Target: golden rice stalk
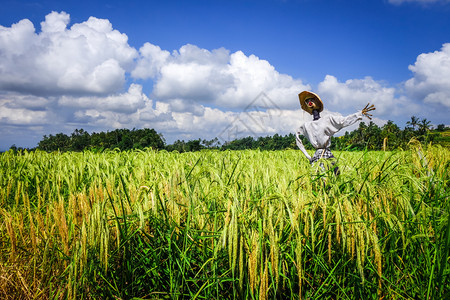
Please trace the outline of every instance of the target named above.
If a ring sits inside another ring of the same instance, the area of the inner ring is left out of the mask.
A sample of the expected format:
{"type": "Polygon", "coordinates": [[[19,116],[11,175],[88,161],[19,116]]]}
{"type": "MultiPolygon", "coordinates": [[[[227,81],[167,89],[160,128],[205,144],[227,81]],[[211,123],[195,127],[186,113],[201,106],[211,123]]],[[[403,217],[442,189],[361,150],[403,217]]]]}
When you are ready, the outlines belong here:
{"type": "Polygon", "coordinates": [[[328,229],[328,260],[330,264],[331,262],[331,251],[332,235],[331,226],[329,226],[328,229]]]}
{"type": "MultiPolygon", "coordinates": [[[[84,199],[84,200],[87,198],[89,199],[89,203],[95,203],[100,200],[97,199],[97,197],[96,193],[98,189],[93,185],[89,188],[88,195],[86,195],[86,191],[83,191],[83,193],[80,193],[79,196],[80,198],[81,194],[84,199]]],[[[83,205],[87,202],[85,201],[82,202],[84,202],[83,205]]]]}
{"type": "Polygon", "coordinates": [[[104,188],[100,185],[94,185],[95,193],[95,199],[100,202],[103,202],[105,199],[104,188]]]}
{"type": "Polygon", "coordinates": [[[353,259],[355,256],[356,240],[356,231],[354,229],[354,224],[350,225],[351,231],[351,237],[350,235],[351,241],[350,247],[351,251],[351,255],[353,259]]]}
{"type": "Polygon", "coordinates": [[[12,223],[12,217],[7,212],[3,212],[4,216],[5,216],[4,220],[6,228],[7,233],[9,237],[11,245],[10,258],[10,260],[14,262],[16,257],[17,247],[16,237],[14,227],[12,223]]]}
{"type": "MultiPolygon", "coordinates": [[[[341,238],[340,234],[342,230],[341,226],[341,211],[339,210],[337,210],[335,214],[336,230],[336,239],[339,245],[340,243],[341,245],[341,238]]],[[[338,205],[340,205],[339,203],[338,205]]]]}
{"type": "Polygon", "coordinates": [[[351,254],[352,258],[354,257],[355,253],[355,230],[353,222],[355,221],[352,206],[349,202],[348,200],[344,199],[343,204],[343,211],[344,221],[350,223],[345,225],[346,229],[346,231],[344,228],[343,233],[346,233],[344,238],[348,239],[346,243],[348,253],[351,254]]]}
{"type": "MultiPolygon", "coordinates": [[[[36,228],[38,233],[43,236],[44,240],[48,239],[47,238],[45,223],[42,216],[40,212],[38,211],[35,215],[35,216],[37,223],[37,228],[36,228]]],[[[40,240],[40,239],[38,239],[37,241],[39,244],[40,240]]]]}
{"type": "Polygon", "coordinates": [[[108,227],[106,222],[103,223],[102,230],[100,252],[100,256],[106,273],[108,266],[108,262],[109,242],[109,234],[108,227]]]}
{"type": "MultiPolygon", "coordinates": [[[[302,220],[304,223],[304,228],[303,233],[308,239],[310,236],[310,230],[311,232],[310,226],[311,224],[308,212],[304,212],[303,214],[302,212],[302,220]]],[[[313,232],[313,229],[312,230],[313,232]]]]}
{"type": "Polygon", "coordinates": [[[231,213],[231,208],[232,204],[231,200],[228,200],[227,206],[227,210],[225,213],[224,224],[222,234],[222,247],[225,247],[228,236],[228,232],[230,225],[231,217],[232,211],[231,213]]]}
{"type": "Polygon", "coordinates": [[[315,247],[315,241],[316,239],[315,234],[314,217],[314,209],[312,212],[308,214],[311,226],[311,237],[312,251],[314,251],[315,247]]]}
{"type": "Polygon", "coordinates": [[[251,246],[251,250],[249,258],[248,269],[249,267],[249,273],[250,289],[253,294],[256,285],[257,279],[258,258],[259,250],[259,242],[258,244],[259,237],[257,232],[252,232],[251,246]]]}
{"type": "Polygon", "coordinates": [[[382,280],[382,256],[377,235],[375,234],[371,234],[371,239],[374,253],[375,259],[377,266],[377,273],[379,278],[378,281],[378,296],[382,295],[381,294],[382,280]]]}
{"type": "MultiPolygon", "coordinates": [[[[15,217],[16,219],[15,224],[16,229],[18,229],[20,237],[21,242],[22,240],[22,245],[27,245],[28,243],[27,239],[25,238],[24,229],[23,214],[20,214],[15,217]]],[[[20,241],[18,244],[20,245],[20,241]]]]}
{"type": "Polygon", "coordinates": [[[356,254],[357,258],[356,256],[357,264],[357,268],[360,274],[361,280],[362,278],[362,283],[364,284],[365,279],[364,275],[362,262],[361,259],[361,251],[357,251],[359,250],[357,248],[356,254]]]}
{"type": "Polygon", "coordinates": [[[244,248],[243,250],[244,239],[242,235],[241,234],[239,241],[239,267],[239,286],[240,290],[243,290],[244,278],[244,248]]]}
{"type": "Polygon", "coordinates": [[[75,195],[71,194],[70,196],[69,194],[68,204],[68,208],[69,210],[72,214],[72,222],[75,226],[79,225],[79,221],[78,218],[79,214],[78,207],[75,195]]]}
{"type": "Polygon", "coordinates": [[[73,258],[72,262],[69,267],[69,274],[67,282],[67,299],[75,299],[74,294],[74,287],[73,289],[74,283],[75,285],[73,278],[75,277],[76,279],[77,275],[77,263],[78,259],[77,255],[77,251],[74,251],[73,258]]]}
{"type": "Polygon", "coordinates": [[[31,213],[30,212],[28,217],[29,221],[29,226],[30,234],[29,232],[32,248],[34,254],[36,252],[37,242],[37,236],[35,227],[31,213]]]}
{"type": "Polygon", "coordinates": [[[144,226],[145,222],[145,218],[142,206],[139,202],[135,202],[135,211],[137,211],[137,213],[139,220],[139,229],[142,229],[144,226]]]}
{"type": "MultiPolygon", "coordinates": [[[[293,214],[289,204],[286,198],[284,200],[284,207],[286,210],[288,214],[289,218],[289,222],[291,226],[291,230],[293,231],[297,231],[298,233],[298,222],[295,221],[296,219],[293,214]]],[[[295,203],[296,201],[294,200],[293,202],[295,203]]],[[[283,228],[282,226],[281,228],[283,228]]]]}
{"type": "Polygon", "coordinates": [[[295,251],[296,261],[296,265],[298,277],[299,291],[299,299],[303,298],[302,297],[302,276],[303,278],[302,270],[302,242],[301,244],[298,240],[297,242],[297,246],[295,251]]]}
{"type": "Polygon", "coordinates": [[[236,263],[238,258],[237,256],[238,238],[238,228],[236,212],[236,205],[232,205],[231,212],[231,218],[228,231],[228,251],[230,262],[230,266],[233,271],[235,270],[236,263]]]}
{"type": "Polygon", "coordinates": [[[18,181],[17,184],[16,191],[14,199],[16,207],[19,207],[19,200],[21,193],[22,189],[22,185],[23,185],[21,181],[18,181]]]}
{"type": "Polygon", "coordinates": [[[80,260],[81,270],[79,271],[82,271],[83,267],[87,262],[87,233],[86,224],[84,221],[81,226],[81,240],[80,238],[81,254],[80,260]]]}
{"type": "Polygon", "coordinates": [[[274,276],[275,276],[276,283],[277,287],[279,283],[279,271],[278,267],[279,263],[279,255],[280,251],[278,241],[279,241],[278,236],[276,236],[275,241],[274,254],[274,258],[272,268],[274,276]]]}
{"type": "MultiPolygon", "coordinates": [[[[271,270],[274,277],[275,275],[276,284],[278,285],[279,278],[278,269],[279,252],[278,241],[277,233],[275,232],[272,221],[273,218],[269,217],[268,220],[268,228],[269,236],[270,248],[271,270]]],[[[269,215],[271,214],[271,210],[273,210],[273,209],[272,205],[269,209],[269,215]]]]}
{"type": "Polygon", "coordinates": [[[261,271],[262,273],[260,276],[260,282],[259,299],[263,300],[266,299],[267,299],[268,293],[268,263],[266,258],[266,262],[263,270],[261,267],[261,271]]]}
{"type": "Polygon", "coordinates": [[[29,299],[32,297],[30,290],[30,289],[26,280],[22,275],[19,269],[16,269],[16,276],[18,277],[19,281],[20,282],[16,282],[16,284],[20,283],[21,287],[21,291],[25,293],[29,299]]]}
{"type": "Polygon", "coordinates": [[[10,178],[7,185],[6,189],[6,193],[4,197],[5,200],[9,198],[11,191],[14,180],[13,178],[10,178]]]}
{"type": "Polygon", "coordinates": [[[56,204],[53,211],[53,216],[56,224],[58,228],[60,238],[63,246],[64,252],[67,255],[69,255],[68,238],[68,230],[64,206],[63,198],[61,196],[59,200],[56,204]]]}
{"type": "Polygon", "coordinates": [[[357,224],[357,239],[359,242],[359,249],[361,260],[361,264],[364,265],[365,255],[365,238],[363,230],[363,225],[361,224],[357,224]]]}

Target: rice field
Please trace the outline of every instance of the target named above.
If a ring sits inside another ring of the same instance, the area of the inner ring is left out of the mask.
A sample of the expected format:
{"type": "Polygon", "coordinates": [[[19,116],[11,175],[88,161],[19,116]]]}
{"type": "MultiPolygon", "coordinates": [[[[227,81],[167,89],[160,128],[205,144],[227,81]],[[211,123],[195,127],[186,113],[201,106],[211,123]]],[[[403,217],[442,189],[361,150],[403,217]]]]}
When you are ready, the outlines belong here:
{"type": "Polygon", "coordinates": [[[450,152],[448,148],[415,144],[410,150],[389,152],[335,152],[340,170],[339,177],[316,166],[312,167],[297,150],[273,151],[206,151],[183,153],[161,151],[53,152],[5,152],[0,155],[0,298],[5,299],[394,299],[450,299],[450,209],[449,190],[450,152]]]}

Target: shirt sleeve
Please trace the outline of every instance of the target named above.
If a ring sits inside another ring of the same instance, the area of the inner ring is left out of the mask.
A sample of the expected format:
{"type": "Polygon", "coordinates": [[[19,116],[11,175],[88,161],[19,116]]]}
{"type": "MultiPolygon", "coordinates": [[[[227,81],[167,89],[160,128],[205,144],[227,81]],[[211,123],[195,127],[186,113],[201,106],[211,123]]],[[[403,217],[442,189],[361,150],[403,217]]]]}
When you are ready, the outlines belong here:
{"type": "Polygon", "coordinates": [[[299,135],[303,135],[303,129],[300,127],[296,132],[296,143],[298,147],[309,161],[311,161],[311,157],[306,150],[303,144],[299,135]]]}
{"type": "Polygon", "coordinates": [[[351,125],[362,119],[363,115],[361,110],[360,112],[355,113],[345,117],[341,116],[331,116],[330,119],[330,124],[338,130],[351,125]]]}

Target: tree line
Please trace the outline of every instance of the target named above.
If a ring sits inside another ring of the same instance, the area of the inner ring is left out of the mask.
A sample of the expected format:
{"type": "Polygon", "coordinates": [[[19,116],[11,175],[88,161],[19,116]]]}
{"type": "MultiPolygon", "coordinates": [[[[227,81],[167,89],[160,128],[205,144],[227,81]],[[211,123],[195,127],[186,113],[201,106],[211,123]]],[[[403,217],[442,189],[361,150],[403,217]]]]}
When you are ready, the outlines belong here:
{"type": "Polygon", "coordinates": [[[117,129],[113,131],[94,133],[90,134],[86,131],[82,129],[77,129],[69,136],[63,133],[59,133],[55,135],[44,136],[42,140],[38,144],[38,149],[46,151],[81,151],[87,149],[93,150],[116,149],[125,150],[151,148],[156,149],[164,149],[165,145],[163,137],[153,129],[144,128],[146,129],[135,129],[131,130],[127,129],[117,129]]]}
{"type": "MultiPolygon", "coordinates": [[[[358,128],[350,132],[347,131],[343,136],[336,137],[332,137],[331,142],[331,150],[362,150],[366,149],[371,150],[392,150],[400,148],[406,149],[409,143],[413,138],[423,143],[430,143],[440,144],[446,147],[450,147],[450,129],[443,124],[438,125],[435,129],[431,127],[430,122],[426,119],[419,120],[414,115],[403,130],[392,121],[389,121],[381,127],[372,122],[368,124],[364,122],[360,122],[358,128]]],[[[249,137],[235,140],[222,146],[223,149],[239,150],[245,149],[277,150],[289,148],[296,149],[295,136],[293,133],[285,136],[275,135],[271,137],[262,137],[256,139],[249,137]]],[[[310,150],[314,149],[305,136],[301,138],[306,149],[310,150]]]]}
{"type": "MultiPolygon", "coordinates": [[[[183,152],[198,151],[203,149],[236,150],[252,149],[271,150],[296,149],[295,134],[282,135],[276,134],[272,136],[260,137],[254,137],[250,136],[223,143],[217,138],[210,140],[197,139],[188,141],[178,140],[171,144],[166,144],[162,134],[158,133],[153,129],[118,129],[111,131],[90,134],[82,129],[76,129],[70,136],[63,133],[46,136],[38,143],[37,149],[48,151],[82,151],[86,149],[97,151],[108,149],[126,150],[151,148],[157,150],[162,150],[183,152]]],[[[358,128],[339,137],[332,137],[332,150],[361,150],[365,149],[372,150],[392,150],[400,148],[405,149],[412,138],[424,143],[431,143],[440,144],[446,147],[450,147],[450,129],[442,123],[435,128],[431,128],[430,121],[413,116],[404,129],[400,129],[393,121],[389,121],[381,127],[372,122],[368,123],[360,122],[358,128]]],[[[314,149],[306,138],[302,137],[303,143],[307,149],[314,149]]],[[[11,149],[20,150],[13,145],[11,149]]]]}

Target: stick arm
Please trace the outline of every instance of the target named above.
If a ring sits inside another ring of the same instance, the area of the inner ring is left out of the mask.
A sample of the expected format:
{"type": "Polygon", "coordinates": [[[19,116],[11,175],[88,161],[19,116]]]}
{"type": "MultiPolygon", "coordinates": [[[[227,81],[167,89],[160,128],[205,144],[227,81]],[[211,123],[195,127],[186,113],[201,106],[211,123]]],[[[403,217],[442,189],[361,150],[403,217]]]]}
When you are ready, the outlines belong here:
{"type": "Polygon", "coordinates": [[[362,114],[371,120],[371,118],[374,115],[367,113],[376,109],[373,103],[371,106],[369,102],[362,110],[362,114]]]}
{"type": "Polygon", "coordinates": [[[297,130],[296,135],[296,143],[298,147],[309,161],[311,161],[312,158],[311,157],[306,150],[300,138],[299,133],[297,130]]]}

